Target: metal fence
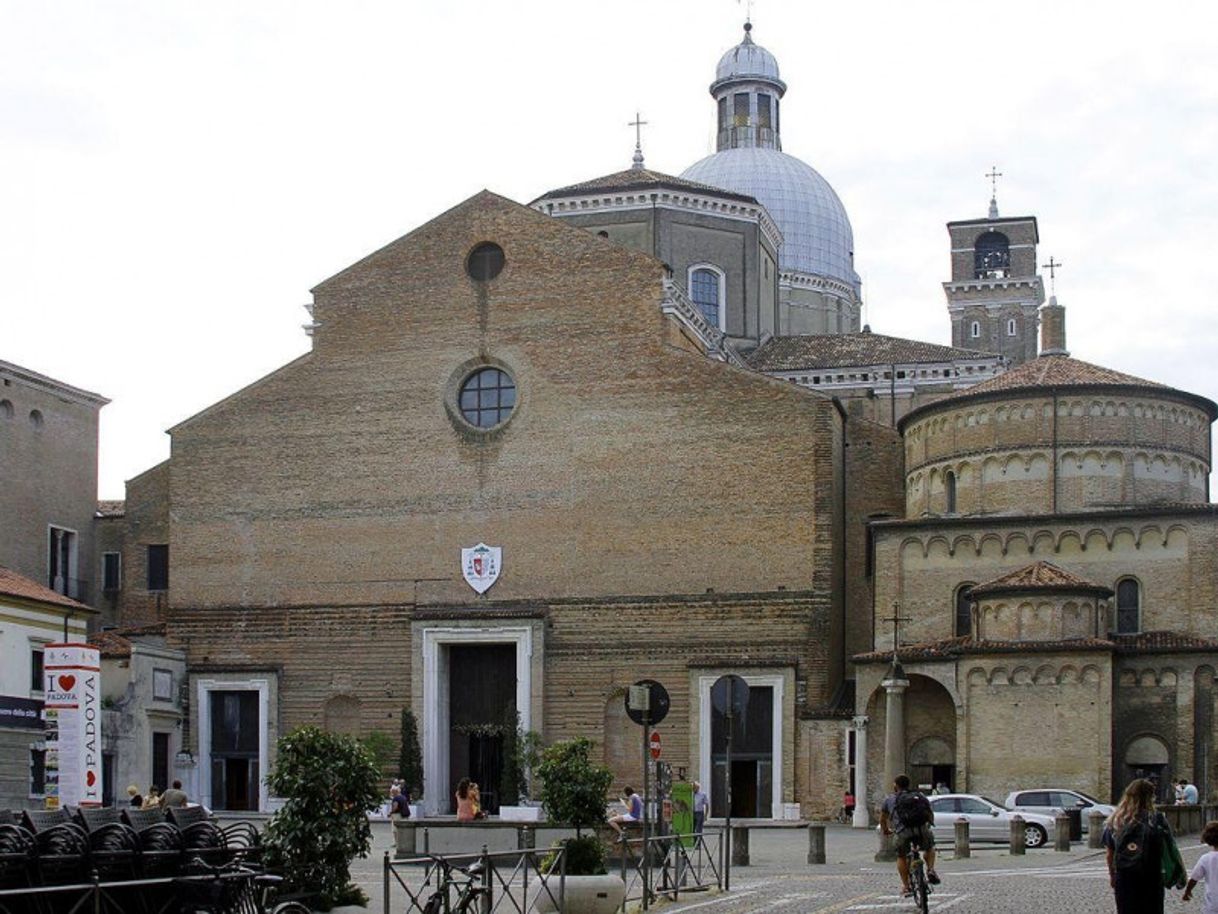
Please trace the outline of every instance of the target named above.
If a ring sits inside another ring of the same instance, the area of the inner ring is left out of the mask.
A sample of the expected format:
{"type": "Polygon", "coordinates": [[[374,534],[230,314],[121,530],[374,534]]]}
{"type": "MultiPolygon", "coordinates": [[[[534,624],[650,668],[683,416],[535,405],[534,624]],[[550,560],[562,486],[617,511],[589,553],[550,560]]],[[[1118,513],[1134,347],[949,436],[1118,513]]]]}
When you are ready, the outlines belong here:
{"type": "Polygon", "coordinates": [[[621,842],[616,865],[626,886],[625,903],[640,901],[645,911],[660,896],[677,901],[682,893],[706,891],[713,887],[722,889],[723,855],[722,833],[677,835],[631,839],[621,842]]]}
{"type": "Polygon", "coordinates": [[[429,855],[393,860],[386,852],[383,867],[383,908],[384,914],[519,914],[539,914],[564,911],[566,853],[562,847],[540,851],[530,849],[490,853],[484,844],[481,853],[443,856],[429,855]]]}

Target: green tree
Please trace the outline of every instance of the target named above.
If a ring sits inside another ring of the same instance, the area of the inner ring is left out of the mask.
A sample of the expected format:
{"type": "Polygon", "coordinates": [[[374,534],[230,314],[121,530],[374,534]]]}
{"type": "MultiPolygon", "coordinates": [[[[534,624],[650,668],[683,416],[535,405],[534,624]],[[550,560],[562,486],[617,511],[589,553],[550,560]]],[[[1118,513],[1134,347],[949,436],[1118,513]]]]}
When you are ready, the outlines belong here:
{"type": "Polygon", "coordinates": [[[325,732],[315,727],[301,727],[278,740],[276,763],[266,779],[272,793],[286,800],[265,829],[266,864],[282,871],[289,890],[314,895],[321,910],[365,896],[350,883],[350,861],[357,856],[366,856],[371,846],[371,831],[367,814],[381,804],[380,776],[376,763],[366,747],[352,737],[325,732]]]}
{"type": "Polygon", "coordinates": [[[393,763],[395,745],[391,735],[383,731],[375,730],[359,741],[372,757],[378,768],[381,776],[385,777],[385,772],[393,763]]]}
{"type": "Polygon", "coordinates": [[[404,707],[401,713],[401,731],[399,755],[399,776],[404,783],[414,802],[422,796],[424,772],[416,718],[410,709],[404,707]]]}
{"type": "Polygon", "coordinates": [[[567,874],[572,875],[596,875],[605,873],[603,849],[596,835],[582,836],[582,829],[606,823],[606,798],[613,776],[609,769],[592,761],[591,756],[593,745],[586,737],[558,742],[544,750],[536,772],[541,784],[541,800],[551,822],[568,824],[576,828],[576,838],[567,842],[567,874]]]}

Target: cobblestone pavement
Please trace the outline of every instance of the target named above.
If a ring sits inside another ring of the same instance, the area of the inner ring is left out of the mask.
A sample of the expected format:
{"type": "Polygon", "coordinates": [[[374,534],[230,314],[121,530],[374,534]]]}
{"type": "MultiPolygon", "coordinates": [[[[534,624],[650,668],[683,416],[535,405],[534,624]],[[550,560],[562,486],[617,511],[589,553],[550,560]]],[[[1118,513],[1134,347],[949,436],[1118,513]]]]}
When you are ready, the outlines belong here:
{"type": "MultiPolygon", "coordinates": [[[[944,853],[937,869],[944,880],[931,896],[930,911],[982,914],[1059,914],[1104,914],[1115,911],[1103,854],[1080,848],[1068,855],[1043,851],[1020,858],[989,850],[968,861],[952,861],[950,851],[944,853]]],[[[818,874],[806,866],[783,872],[772,866],[735,870],[731,892],[661,905],[656,913],[698,912],[702,914],[784,914],[844,914],[848,912],[899,912],[916,910],[910,900],[901,898],[895,866],[870,863],[859,865],[831,865],[818,874]]],[[[1180,892],[1168,893],[1166,912],[1200,911],[1197,901],[1187,905],[1179,901],[1180,892]]],[[[1203,849],[1190,846],[1195,839],[1182,841],[1186,863],[1192,864],[1203,849]]]]}
{"type": "MultiPolygon", "coordinates": [[[[894,864],[879,864],[872,861],[875,839],[869,832],[841,828],[828,831],[828,865],[810,867],[806,862],[806,831],[758,832],[752,837],[752,866],[732,869],[730,893],[684,895],[678,903],[663,902],[653,907],[657,914],[840,914],[847,912],[898,913],[915,910],[909,900],[898,897],[899,883],[894,864]]],[[[930,910],[966,914],[1112,914],[1114,910],[1103,854],[1078,845],[1068,854],[1043,849],[1015,858],[999,847],[975,847],[972,859],[954,861],[950,847],[942,851],[938,867],[943,883],[932,896],[930,910]]],[[[382,852],[390,846],[388,829],[374,827],[374,853],[368,858],[352,862],[352,876],[371,896],[368,914],[382,914],[382,852]]],[[[1181,904],[1179,892],[1169,892],[1166,911],[1200,913],[1199,901],[1181,904]]],[[[1194,862],[1203,850],[1194,836],[1179,840],[1186,864],[1194,862]]],[[[395,892],[391,894],[391,914],[406,910],[395,892]]]]}

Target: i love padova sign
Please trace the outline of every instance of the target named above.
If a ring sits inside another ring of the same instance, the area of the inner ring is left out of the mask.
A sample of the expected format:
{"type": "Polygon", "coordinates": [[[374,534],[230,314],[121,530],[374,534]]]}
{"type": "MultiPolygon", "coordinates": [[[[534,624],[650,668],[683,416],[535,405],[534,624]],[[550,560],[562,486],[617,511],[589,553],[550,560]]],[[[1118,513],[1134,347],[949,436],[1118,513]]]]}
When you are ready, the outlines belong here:
{"type": "Polygon", "coordinates": [[[46,721],[47,806],[102,806],[101,707],[100,657],[97,649],[85,643],[46,644],[44,651],[44,717],[46,721]]]}

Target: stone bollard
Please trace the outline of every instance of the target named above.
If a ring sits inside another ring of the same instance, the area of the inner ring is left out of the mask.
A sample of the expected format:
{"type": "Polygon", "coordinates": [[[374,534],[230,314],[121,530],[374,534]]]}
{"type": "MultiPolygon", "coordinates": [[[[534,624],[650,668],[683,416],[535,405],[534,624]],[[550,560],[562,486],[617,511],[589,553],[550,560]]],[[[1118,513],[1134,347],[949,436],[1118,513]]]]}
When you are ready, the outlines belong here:
{"type": "Polygon", "coordinates": [[[731,866],[750,866],[749,835],[749,827],[733,826],[731,830],[731,866]]]}
{"type": "Polygon", "coordinates": [[[1071,848],[1071,842],[1070,838],[1071,828],[1071,822],[1070,817],[1066,812],[1062,811],[1055,816],[1055,850],[1059,852],[1069,852],[1071,848]]]}
{"type": "Polygon", "coordinates": [[[821,865],[826,863],[826,832],[825,825],[821,823],[811,823],[808,828],[808,848],[807,863],[813,865],[821,865]]]}
{"type": "Polygon", "coordinates": [[[1009,851],[1011,855],[1025,855],[1026,851],[1026,844],[1025,821],[1022,816],[1016,814],[1011,818],[1010,823],[1009,851]]]}
{"type": "Polygon", "coordinates": [[[955,821],[954,826],[955,831],[954,844],[954,855],[956,859],[971,858],[971,850],[969,841],[970,831],[969,823],[968,819],[962,816],[955,821]]]}
{"type": "Polygon", "coordinates": [[[884,834],[882,830],[877,827],[876,832],[878,839],[878,848],[873,860],[877,862],[891,862],[897,859],[893,835],[889,834],[884,834]]]}
{"type": "Polygon", "coordinates": [[[527,826],[522,826],[517,828],[517,849],[522,851],[535,849],[535,833],[533,829],[527,826]]]}
{"type": "Polygon", "coordinates": [[[402,858],[416,856],[416,839],[417,827],[414,821],[410,819],[394,819],[393,828],[395,847],[395,857],[402,858]]]}
{"type": "Polygon", "coordinates": [[[1102,812],[1096,811],[1092,811],[1088,816],[1088,847],[1091,849],[1098,849],[1102,847],[1102,836],[1105,824],[1106,818],[1102,812]]]}

